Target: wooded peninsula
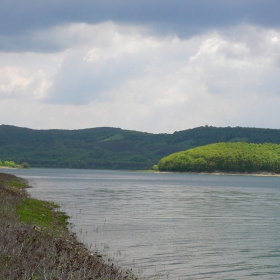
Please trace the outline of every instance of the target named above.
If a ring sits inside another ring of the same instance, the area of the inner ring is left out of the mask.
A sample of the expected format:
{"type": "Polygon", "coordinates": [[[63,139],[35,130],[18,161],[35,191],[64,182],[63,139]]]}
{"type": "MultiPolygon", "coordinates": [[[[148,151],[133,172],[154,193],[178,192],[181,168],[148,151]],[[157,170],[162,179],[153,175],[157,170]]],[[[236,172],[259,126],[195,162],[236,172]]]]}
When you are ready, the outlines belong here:
{"type": "Polygon", "coordinates": [[[246,143],[238,142],[236,143],[216,143],[194,148],[184,151],[175,153],[163,158],[159,161],[158,166],[153,168],[161,171],[192,172],[227,172],[250,173],[267,172],[280,173],[280,145],[268,143],[262,144],[246,143]]]}

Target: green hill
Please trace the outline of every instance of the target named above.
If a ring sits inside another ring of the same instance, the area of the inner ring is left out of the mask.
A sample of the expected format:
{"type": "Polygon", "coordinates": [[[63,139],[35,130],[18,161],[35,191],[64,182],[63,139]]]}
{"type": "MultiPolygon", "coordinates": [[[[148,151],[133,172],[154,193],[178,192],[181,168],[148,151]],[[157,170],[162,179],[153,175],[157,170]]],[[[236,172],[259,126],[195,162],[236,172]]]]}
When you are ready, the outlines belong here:
{"type": "Polygon", "coordinates": [[[244,172],[248,173],[261,172],[267,172],[280,173],[280,145],[267,143],[265,144],[252,144],[239,142],[235,143],[226,143],[217,143],[199,147],[180,152],[175,153],[161,159],[158,164],[158,169],[161,171],[198,172],[212,172],[216,171],[227,172],[244,172]]]}
{"type": "Polygon", "coordinates": [[[241,141],[251,143],[263,143],[268,142],[280,144],[280,129],[274,129],[246,128],[239,127],[231,128],[232,127],[220,128],[207,126],[176,132],[172,134],[156,134],[106,127],[94,128],[75,130],[36,130],[5,125],[0,125],[0,158],[19,163],[27,162],[33,167],[73,168],[112,169],[149,169],[163,157],[172,153],[216,142],[232,142],[241,141]]]}

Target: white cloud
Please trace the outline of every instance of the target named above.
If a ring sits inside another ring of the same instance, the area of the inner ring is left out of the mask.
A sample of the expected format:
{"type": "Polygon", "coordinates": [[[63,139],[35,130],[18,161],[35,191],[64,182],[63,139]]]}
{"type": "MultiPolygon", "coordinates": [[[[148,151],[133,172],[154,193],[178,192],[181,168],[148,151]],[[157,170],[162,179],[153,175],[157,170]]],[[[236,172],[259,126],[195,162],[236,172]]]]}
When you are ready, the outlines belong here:
{"type": "Polygon", "coordinates": [[[49,85],[45,78],[45,74],[43,70],[39,70],[35,73],[28,73],[24,68],[7,66],[0,70],[0,98],[30,98],[39,99],[43,97],[46,91],[49,87],[49,85]]]}
{"type": "Polygon", "coordinates": [[[96,25],[76,24],[55,27],[42,33],[38,40],[49,40],[51,44],[61,44],[62,51],[54,54],[34,53],[7,54],[1,52],[0,73],[0,116],[3,122],[23,126],[38,128],[78,128],[102,126],[112,126],[154,132],[170,132],[203,125],[228,126],[278,127],[280,98],[279,91],[280,31],[250,26],[239,26],[231,29],[214,31],[184,39],[173,36],[156,36],[153,31],[141,26],[122,26],[109,22],[96,25]]]}

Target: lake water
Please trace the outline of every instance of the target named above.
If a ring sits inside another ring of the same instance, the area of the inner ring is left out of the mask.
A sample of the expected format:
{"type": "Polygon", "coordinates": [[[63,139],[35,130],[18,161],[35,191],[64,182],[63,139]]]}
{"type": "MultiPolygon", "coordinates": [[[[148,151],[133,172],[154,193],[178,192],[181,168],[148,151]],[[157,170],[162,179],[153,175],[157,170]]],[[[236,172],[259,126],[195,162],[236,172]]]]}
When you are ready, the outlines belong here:
{"type": "Polygon", "coordinates": [[[94,251],[98,250],[108,255],[118,266],[132,268],[143,276],[157,275],[158,279],[280,279],[280,177],[180,174],[165,174],[137,172],[88,170],[48,169],[13,170],[9,169],[0,172],[8,172],[28,179],[34,188],[28,190],[34,197],[57,202],[71,217],[70,221],[75,224],[74,229],[80,239],[94,251]]]}

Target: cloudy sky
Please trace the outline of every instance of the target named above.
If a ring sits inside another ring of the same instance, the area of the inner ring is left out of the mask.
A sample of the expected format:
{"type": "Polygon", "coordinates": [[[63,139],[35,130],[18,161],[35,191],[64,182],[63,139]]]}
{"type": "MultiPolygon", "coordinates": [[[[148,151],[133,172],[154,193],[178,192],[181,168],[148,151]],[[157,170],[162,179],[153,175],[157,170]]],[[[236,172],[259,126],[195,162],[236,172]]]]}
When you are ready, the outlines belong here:
{"type": "Polygon", "coordinates": [[[50,0],[46,1],[30,0],[1,0],[0,19],[0,123],[38,129],[58,128],[63,129],[75,129],[106,126],[156,133],[167,133],[205,125],[280,128],[280,0],[112,0],[50,0]]]}

